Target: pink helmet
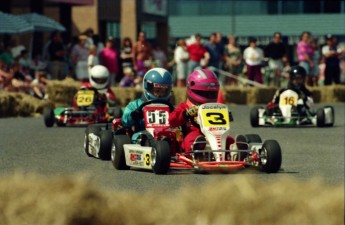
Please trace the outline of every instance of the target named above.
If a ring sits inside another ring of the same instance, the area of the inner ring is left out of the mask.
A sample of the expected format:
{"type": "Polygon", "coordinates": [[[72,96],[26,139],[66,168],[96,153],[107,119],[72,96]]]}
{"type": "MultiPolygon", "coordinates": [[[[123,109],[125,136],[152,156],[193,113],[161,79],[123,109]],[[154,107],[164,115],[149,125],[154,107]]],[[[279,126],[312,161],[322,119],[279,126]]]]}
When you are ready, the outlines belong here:
{"type": "Polygon", "coordinates": [[[194,104],[198,105],[211,102],[216,102],[219,90],[219,82],[217,76],[211,71],[206,69],[202,69],[200,70],[196,70],[188,76],[187,81],[187,96],[190,101],[194,104]]]}

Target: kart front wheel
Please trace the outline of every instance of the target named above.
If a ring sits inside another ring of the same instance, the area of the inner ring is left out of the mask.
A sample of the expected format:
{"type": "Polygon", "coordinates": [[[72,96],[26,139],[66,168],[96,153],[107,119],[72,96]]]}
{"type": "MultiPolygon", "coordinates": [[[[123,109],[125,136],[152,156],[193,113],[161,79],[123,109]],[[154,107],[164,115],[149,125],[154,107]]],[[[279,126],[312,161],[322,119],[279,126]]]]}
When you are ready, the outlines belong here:
{"type": "Polygon", "coordinates": [[[45,122],[46,127],[51,127],[53,126],[55,121],[55,117],[53,109],[49,108],[45,108],[43,112],[44,120],[44,124],[45,122]]]}
{"type": "Polygon", "coordinates": [[[259,125],[259,109],[262,107],[255,107],[251,109],[250,114],[250,122],[252,127],[258,127],[259,125]]]}
{"type": "Polygon", "coordinates": [[[112,131],[110,130],[102,130],[100,133],[100,148],[98,154],[99,158],[102,160],[110,160],[111,158],[111,151],[113,139],[112,131]]]}
{"type": "Polygon", "coordinates": [[[89,137],[88,139],[89,132],[89,128],[88,126],[85,130],[84,144],[83,148],[84,146],[84,151],[87,156],[92,157],[92,156],[89,152],[89,137]]]}
{"type": "Polygon", "coordinates": [[[269,173],[274,173],[278,172],[281,166],[282,161],[282,157],[281,150],[279,143],[275,140],[266,140],[263,144],[261,150],[259,151],[260,153],[260,158],[262,166],[262,171],[269,173]]]}
{"type": "Polygon", "coordinates": [[[166,174],[168,171],[170,167],[170,162],[171,158],[170,151],[170,147],[167,141],[157,141],[153,147],[152,146],[151,157],[151,161],[152,159],[151,165],[154,173],[157,174],[166,174]]]}
{"type": "Polygon", "coordinates": [[[123,144],[131,144],[131,138],[126,135],[115,135],[114,138],[111,150],[111,160],[114,167],[118,170],[126,170],[130,168],[126,164],[124,148],[123,144]]]}

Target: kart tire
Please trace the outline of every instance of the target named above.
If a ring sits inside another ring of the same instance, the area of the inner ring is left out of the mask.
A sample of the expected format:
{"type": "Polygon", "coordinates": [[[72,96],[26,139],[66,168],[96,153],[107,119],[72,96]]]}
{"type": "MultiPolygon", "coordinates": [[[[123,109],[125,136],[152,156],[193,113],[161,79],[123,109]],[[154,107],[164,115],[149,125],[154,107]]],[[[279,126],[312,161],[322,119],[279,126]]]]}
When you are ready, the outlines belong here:
{"type": "Polygon", "coordinates": [[[263,143],[262,148],[260,151],[260,155],[262,166],[262,171],[266,172],[267,173],[277,173],[279,170],[281,166],[282,160],[282,156],[281,149],[279,143],[275,140],[267,140],[263,143]]]}
{"type": "Polygon", "coordinates": [[[88,137],[89,133],[89,125],[85,130],[84,144],[83,148],[84,146],[84,152],[88,157],[92,157],[92,156],[89,152],[89,141],[88,137]]]}
{"type": "Polygon", "coordinates": [[[247,141],[247,143],[262,143],[262,141],[261,137],[257,134],[246,134],[245,137],[247,141]]]}
{"type": "Polygon", "coordinates": [[[44,120],[44,124],[45,122],[46,127],[53,127],[55,120],[54,110],[50,108],[45,108],[43,112],[44,120]]]}
{"type": "Polygon", "coordinates": [[[334,124],[334,108],[331,106],[326,106],[322,108],[320,108],[318,109],[316,114],[317,118],[317,126],[320,127],[332,127],[334,124]],[[330,124],[326,124],[326,115],[324,110],[327,108],[329,108],[331,109],[332,121],[330,124]]]}
{"type": "Polygon", "coordinates": [[[168,142],[164,141],[157,141],[153,147],[152,146],[151,157],[151,165],[154,173],[157,174],[166,174],[168,171],[170,167],[171,156],[170,153],[170,147],[168,142]]]}
{"type": "Polygon", "coordinates": [[[253,108],[252,108],[250,112],[250,122],[252,127],[259,127],[259,109],[262,108],[258,106],[253,108]]]}
{"type": "Polygon", "coordinates": [[[112,141],[113,137],[112,132],[111,130],[101,130],[100,133],[100,148],[98,154],[99,158],[102,160],[110,160],[111,158],[111,151],[113,140],[112,141]]]}
{"type": "Polygon", "coordinates": [[[111,114],[113,117],[114,118],[122,118],[123,112],[121,107],[115,107],[110,110],[112,111],[111,114]]]}
{"type": "Polygon", "coordinates": [[[90,125],[89,125],[87,129],[88,129],[87,136],[85,137],[86,141],[84,142],[87,142],[87,147],[85,148],[85,152],[89,157],[93,156],[93,155],[89,153],[89,134],[93,133],[95,135],[99,137],[100,137],[101,128],[100,126],[90,125]]]}
{"type": "Polygon", "coordinates": [[[129,168],[130,167],[126,165],[125,154],[123,145],[126,144],[130,144],[131,142],[131,138],[126,135],[115,135],[114,138],[112,145],[111,152],[111,160],[114,167],[118,170],[128,170],[129,168]]]}

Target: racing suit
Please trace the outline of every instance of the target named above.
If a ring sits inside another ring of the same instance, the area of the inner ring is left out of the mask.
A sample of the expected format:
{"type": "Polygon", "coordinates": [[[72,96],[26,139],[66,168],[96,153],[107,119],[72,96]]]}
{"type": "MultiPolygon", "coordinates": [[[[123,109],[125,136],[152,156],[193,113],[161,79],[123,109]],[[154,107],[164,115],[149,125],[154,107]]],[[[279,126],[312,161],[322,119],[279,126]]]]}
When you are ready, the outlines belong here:
{"type": "Polygon", "coordinates": [[[137,120],[133,119],[131,115],[131,113],[138,109],[140,105],[144,103],[145,102],[143,97],[138,99],[137,99],[130,102],[128,104],[125,108],[123,114],[122,119],[122,123],[124,127],[128,127],[135,126],[135,130],[144,130],[145,128],[143,119],[137,120]]]}
{"type": "Polygon", "coordinates": [[[185,110],[193,106],[193,103],[188,100],[185,102],[183,102],[178,105],[170,115],[169,118],[169,122],[172,127],[184,126],[183,127],[182,131],[183,130],[184,137],[181,148],[186,152],[192,151],[191,150],[191,148],[193,143],[198,136],[202,135],[200,128],[197,127],[193,125],[192,126],[191,119],[186,118],[184,115],[185,110]]]}

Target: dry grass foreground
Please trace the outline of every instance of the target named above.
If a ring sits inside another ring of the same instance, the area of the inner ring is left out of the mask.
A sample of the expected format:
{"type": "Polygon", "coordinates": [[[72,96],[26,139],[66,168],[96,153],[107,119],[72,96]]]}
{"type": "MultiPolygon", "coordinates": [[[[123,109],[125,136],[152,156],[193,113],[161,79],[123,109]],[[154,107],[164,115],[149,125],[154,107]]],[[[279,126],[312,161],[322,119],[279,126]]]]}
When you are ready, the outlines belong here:
{"type": "Polygon", "coordinates": [[[339,225],[344,223],[344,186],[327,186],[317,179],[302,182],[291,178],[285,178],[269,183],[255,179],[240,177],[219,183],[207,183],[203,186],[193,187],[186,187],[168,195],[163,192],[152,191],[145,193],[138,193],[119,191],[110,191],[96,186],[83,176],[57,177],[45,177],[34,175],[17,174],[13,176],[3,176],[0,180],[0,224],[5,225],[124,225],[225,225],[233,224],[240,225],[259,225],[280,224],[289,225],[293,224],[304,225],[339,225]]]}

